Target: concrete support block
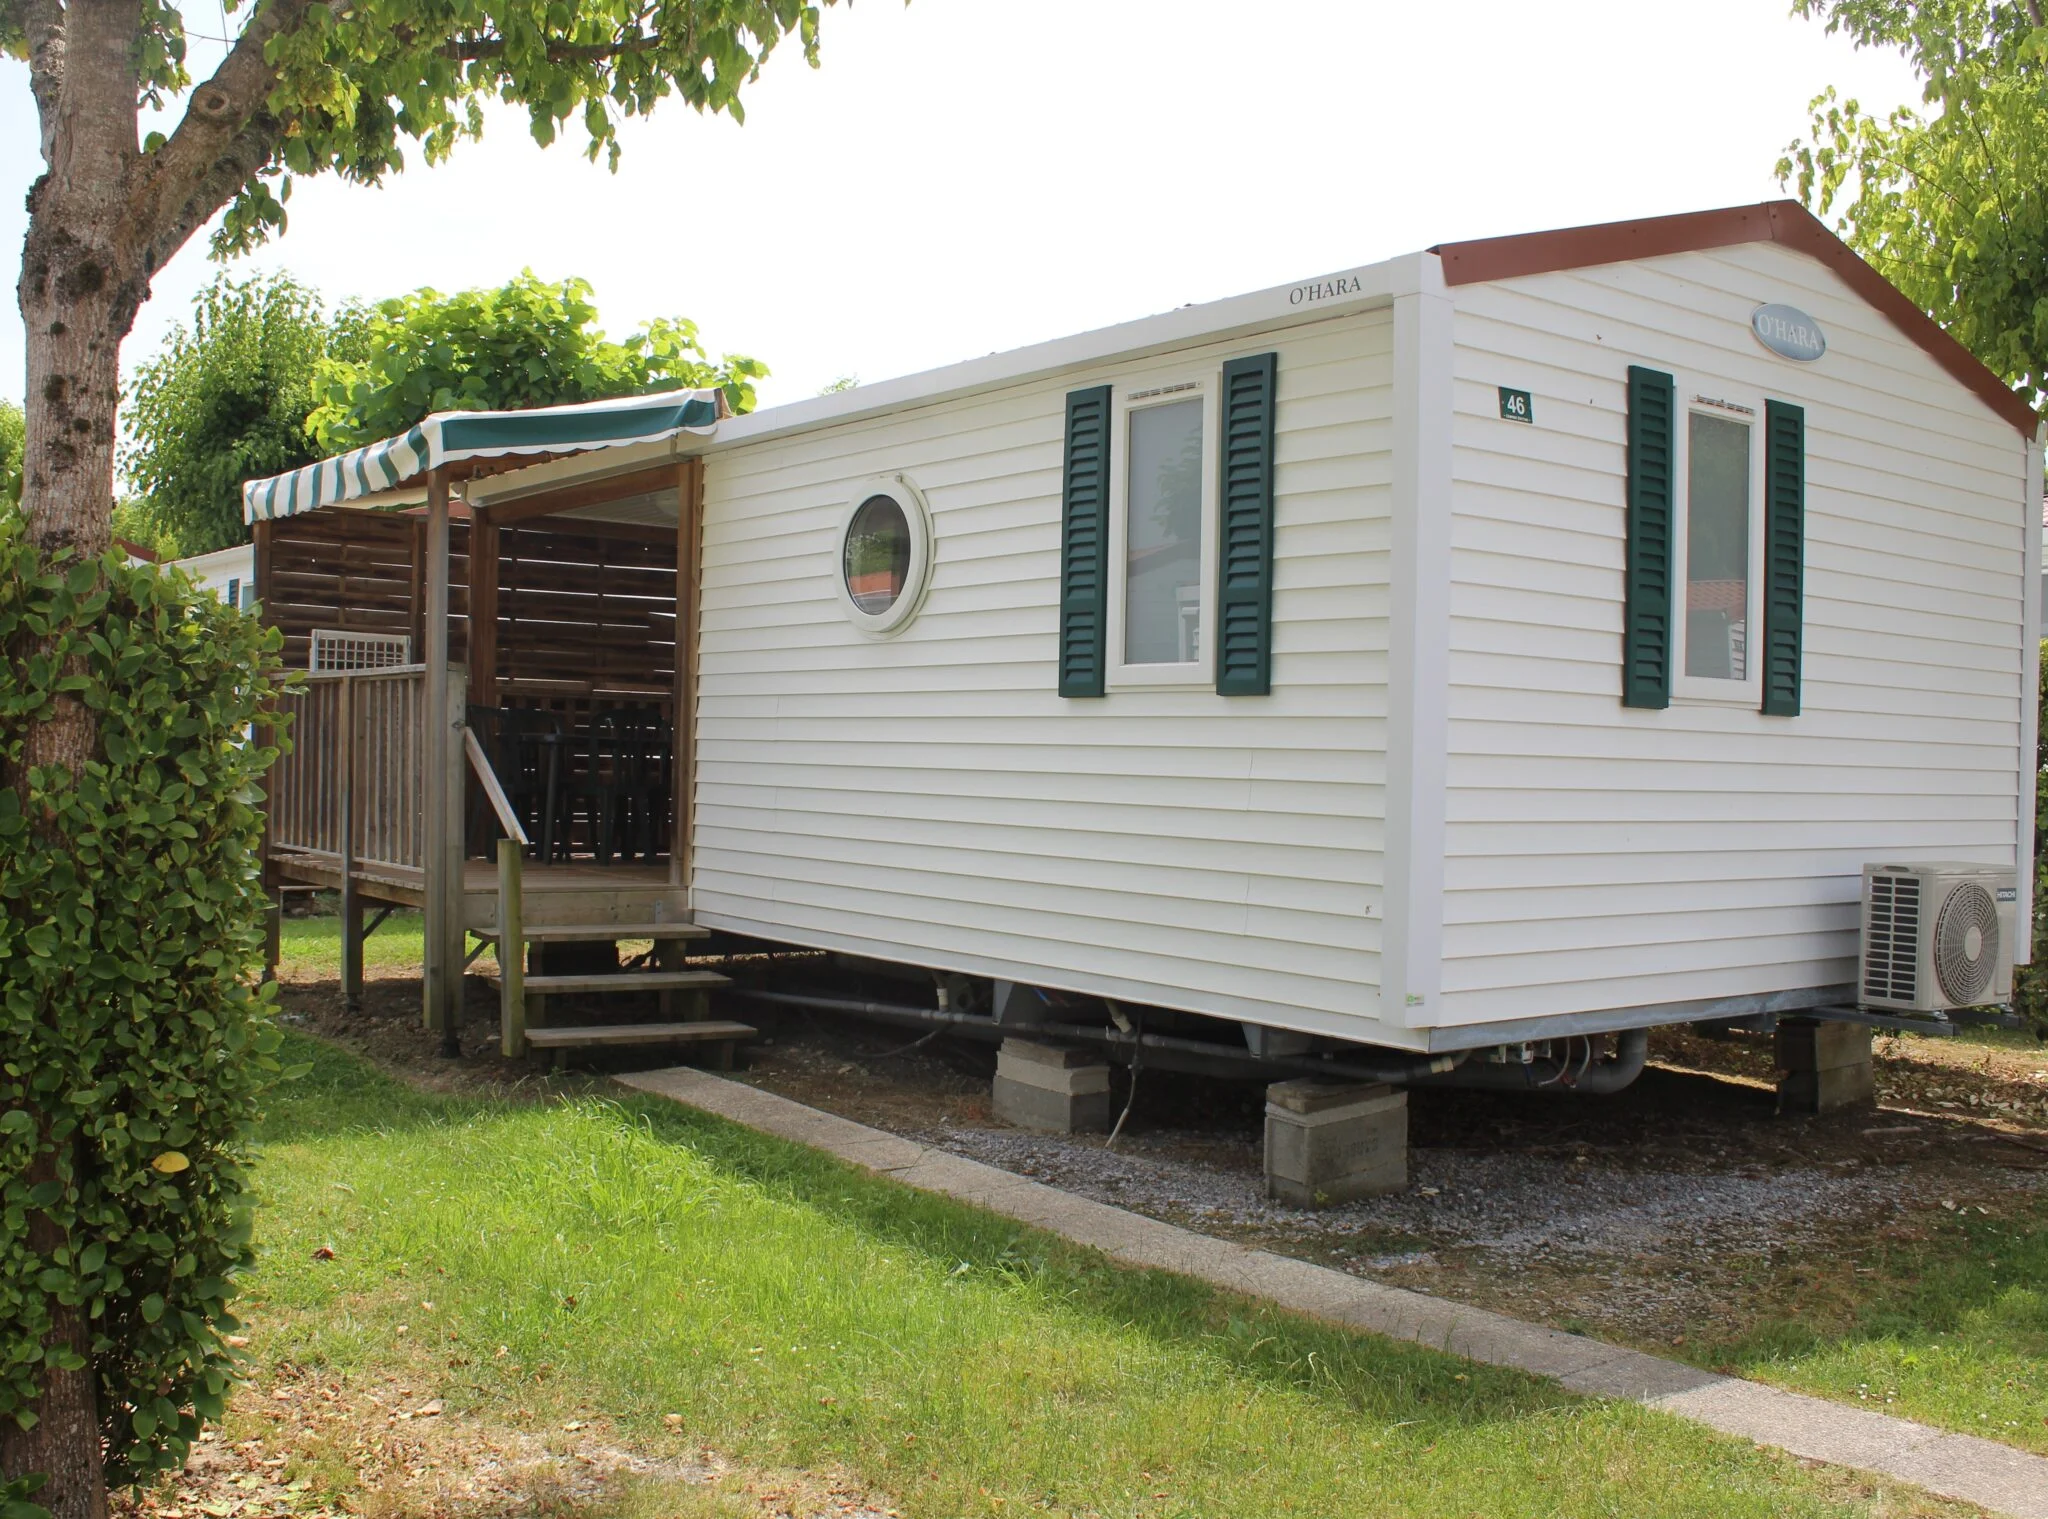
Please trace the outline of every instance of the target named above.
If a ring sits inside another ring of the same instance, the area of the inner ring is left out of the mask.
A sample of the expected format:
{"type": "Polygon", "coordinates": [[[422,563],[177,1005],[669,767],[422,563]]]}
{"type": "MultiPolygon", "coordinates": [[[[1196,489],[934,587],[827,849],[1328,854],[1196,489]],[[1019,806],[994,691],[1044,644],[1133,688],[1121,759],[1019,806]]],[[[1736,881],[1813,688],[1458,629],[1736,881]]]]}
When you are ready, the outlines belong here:
{"type": "Polygon", "coordinates": [[[1106,1130],[1110,1119],[1109,1069],[1096,1052],[1011,1038],[1001,1044],[993,1087],[993,1106],[996,1117],[1019,1127],[1047,1132],[1068,1133],[1106,1130]]]}
{"type": "Polygon", "coordinates": [[[1840,1022],[1780,1021],[1774,1036],[1780,1112],[1820,1114],[1876,1102],[1871,1027],[1840,1022]]]}
{"type": "Polygon", "coordinates": [[[1384,1085],[1299,1079],[1268,1086],[1264,1144],[1267,1197],[1299,1207],[1318,1207],[1398,1191],[1407,1185],[1407,1093],[1384,1085]]]}

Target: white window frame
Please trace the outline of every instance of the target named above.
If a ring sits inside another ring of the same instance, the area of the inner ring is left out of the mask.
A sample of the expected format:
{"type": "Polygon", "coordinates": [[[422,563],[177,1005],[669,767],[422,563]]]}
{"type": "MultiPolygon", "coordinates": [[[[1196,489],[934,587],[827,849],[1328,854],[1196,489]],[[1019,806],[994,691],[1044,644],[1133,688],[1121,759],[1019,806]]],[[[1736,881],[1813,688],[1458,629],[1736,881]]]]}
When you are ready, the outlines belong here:
{"type": "Polygon", "coordinates": [[[1215,664],[1218,509],[1215,460],[1217,448],[1217,406],[1221,366],[1144,376],[1117,386],[1111,460],[1110,502],[1111,574],[1109,589],[1109,646],[1104,680],[1107,688],[1132,689],[1213,685],[1215,664]],[[1126,663],[1126,604],[1128,589],[1128,501],[1131,415],[1141,410],[1191,400],[1201,402],[1202,432],[1199,575],[1200,654],[1194,661],[1165,664],[1126,663]]]}
{"type": "Polygon", "coordinates": [[[843,614],[864,636],[886,639],[900,632],[919,614],[929,587],[936,551],[931,513],[921,490],[903,474],[873,476],[860,482],[842,506],[832,544],[831,574],[836,600],[843,614]],[[879,614],[864,611],[854,600],[846,579],[845,556],[847,538],[862,507],[877,495],[893,499],[902,511],[911,537],[911,555],[902,592],[891,606],[879,614]]]}
{"type": "Polygon", "coordinates": [[[1765,541],[1765,397],[1682,375],[1678,377],[1677,435],[1674,442],[1673,584],[1671,630],[1672,699],[1677,702],[1759,708],[1762,694],[1762,601],[1765,541]],[[1745,675],[1741,680],[1686,675],[1690,517],[1690,420],[1695,413],[1745,423],[1750,431],[1749,546],[1747,568],[1745,675]]]}

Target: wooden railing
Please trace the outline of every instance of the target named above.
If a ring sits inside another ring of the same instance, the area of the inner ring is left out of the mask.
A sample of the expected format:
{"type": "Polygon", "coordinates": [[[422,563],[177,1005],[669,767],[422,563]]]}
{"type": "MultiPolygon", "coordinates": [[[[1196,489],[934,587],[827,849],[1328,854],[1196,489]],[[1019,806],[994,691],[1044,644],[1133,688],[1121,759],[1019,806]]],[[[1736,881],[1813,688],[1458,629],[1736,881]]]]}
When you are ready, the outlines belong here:
{"type": "MultiPolygon", "coordinates": [[[[427,750],[427,667],[412,664],[373,671],[307,674],[299,688],[279,700],[280,711],[291,713],[291,749],[273,769],[270,788],[270,846],[272,850],[326,857],[344,870],[373,869],[381,873],[426,876],[429,852],[426,824],[427,750]]],[[[460,713],[461,670],[450,671],[455,713],[460,713]]],[[[462,790],[460,769],[454,776],[453,805],[459,818],[462,790]]]]}

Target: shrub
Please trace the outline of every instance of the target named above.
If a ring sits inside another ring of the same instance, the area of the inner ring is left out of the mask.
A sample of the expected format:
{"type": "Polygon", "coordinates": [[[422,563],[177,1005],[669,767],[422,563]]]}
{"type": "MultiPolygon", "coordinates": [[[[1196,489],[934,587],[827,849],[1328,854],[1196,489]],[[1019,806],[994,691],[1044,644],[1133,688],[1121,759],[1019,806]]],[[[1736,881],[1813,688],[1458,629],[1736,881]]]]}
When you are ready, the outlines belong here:
{"type": "Polygon", "coordinates": [[[104,559],[41,561],[13,512],[0,511],[0,1134],[0,1415],[30,1428],[45,1364],[79,1366],[77,1350],[52,1337],[53,1304],[77,1309],[86,1324],[111,1483],[125,1483],[181,1461],[202,1420],[218,1418],[230,1382],[233,1278],[252,1258],[246,1150],[261,1090],[278,1075],[271,989],[254,984],[263,941],[257,782],[277,752],[250,737],[279,672],[277,635],[172,574],[104,559]],[[93,758],[77,773],[22,764],[26,726],[51,714],[61,696],[83,701],[98,726],[93,758]]]}
{"type": "Polygon", "coordinates": [[[2026,1019],[2038,1039],[2048,1040],[2048,966],[2041,957],[2048,956],[2048,853],[2044,853],[2044,844],[2048,844],[2048,640],[2043,641],[2037,671],[2040,699],[2040,728],[2037,735],[2036,816],[2032,867],[2036,876],[2033,900],[2033,921],[2030,928],[2035,957],[2034,963],[2017,968],[2014,990],[2014,1008],[2026,1019]]]}

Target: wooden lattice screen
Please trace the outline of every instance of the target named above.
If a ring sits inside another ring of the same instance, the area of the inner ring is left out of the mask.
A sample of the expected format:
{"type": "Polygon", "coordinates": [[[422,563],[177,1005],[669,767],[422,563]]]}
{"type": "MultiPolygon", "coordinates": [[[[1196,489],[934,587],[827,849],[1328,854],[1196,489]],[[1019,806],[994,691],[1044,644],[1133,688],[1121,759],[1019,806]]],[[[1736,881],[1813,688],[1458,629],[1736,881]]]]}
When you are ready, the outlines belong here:
{"type": "Polygon", "coordinates": [[[674,531],[558,518],[505,527],[499,531],[498,690],[501,703],[581,709],[589,704],[625,701],[670,707],[675,684],[676,540],[674,531]]]}
{"type": "MultiPolygon", "coordinates": [[[[671,708],[675,681],[676,545],[673,530],[552,517],[499,528],[496,663],[498,701],[506,705],[541,706],[574,714],[627,702],[671,708]]],[[[332,508],[266,524],[259,566],[263,619],[283,632],[287,667],[306,669],[314,628],[411,635],[415,659],[424,648],[424,519],[418,515],[332,508]]],[[[461,518],[450,522],[450,659],[467,665],[471,524],[461,518]]]]}
{"type": "MultiPolygon", "coordinates": [[[[258,575],[262,620],[284,632],[284,658],[287,668],[308,669],[312,630],[319,628],[410,635],[415,658],[424,648],[424,519],[409,515],[332,508],[260,525],[258,575]]],[[[467,655],[467,521],[451,522],[450,659],[462,663],[467,655]]]]}

